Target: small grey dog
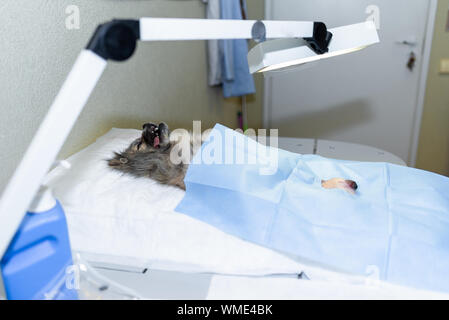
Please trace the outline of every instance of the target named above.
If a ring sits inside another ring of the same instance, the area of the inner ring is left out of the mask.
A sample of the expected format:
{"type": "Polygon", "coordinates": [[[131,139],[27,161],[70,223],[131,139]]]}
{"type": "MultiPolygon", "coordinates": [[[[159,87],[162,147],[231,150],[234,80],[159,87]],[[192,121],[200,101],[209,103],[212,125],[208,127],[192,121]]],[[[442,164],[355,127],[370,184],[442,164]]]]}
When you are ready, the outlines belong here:
{"type": "Polygon", "coordinates": [[[184,178],[189,165],[183,163],[175,164],[169,159],[174,145],[170,140],[168,127],[164,122],[158,125],[151,123],[147,123],[143,125],[143,129],[141,137],[132,142],[130,146],[124,151],[119,153],[115,153],[113,158],[108,160],[108,164],[111,168],[136,177],[147,177],[155,180],[162,184],[173,185],[185,190],[184,178]]]}
{"type": "MultiPolygon", "coordinates": [[[[124,151],[119,153],[115,153],[113,158],[108,161],[108,165],[112,168],[121,172],[137,177],[145,177],[153,179],[162,184],[173,185],[185,190],[184,178],[189,165],[183,162],[179,164],[174,164],[170,159],[170,155],[177,142],[170,141],[170,134],[168,126],[163,122],[158,125],[151,123],[147,123],[143,125],[143,129],[141,137],[132,142],[130,146],[124,151]]],[[[347,180],[340,178],[336,178],[321,182],[324,189],[342,189],[354,195],[358,187],[357,183],[351,180],[347,180]]],[[[190,140],[192,145],[192,138],[190,140]]]]}

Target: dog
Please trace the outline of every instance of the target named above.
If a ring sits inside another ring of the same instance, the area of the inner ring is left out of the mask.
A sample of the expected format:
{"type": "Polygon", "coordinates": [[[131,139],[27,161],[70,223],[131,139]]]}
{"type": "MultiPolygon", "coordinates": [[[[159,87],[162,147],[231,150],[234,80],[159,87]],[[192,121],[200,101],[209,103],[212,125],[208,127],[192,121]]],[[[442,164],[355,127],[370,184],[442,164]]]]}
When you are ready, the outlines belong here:
{"type": "MultiPolygon", "coordinates": [[[[158,125],[151,123],[144,123],[141,136],[130,144],[128,148],[121,152],[115,152],[113,158],[108,160],[108,164],[112,169],[137,177],[145,177],[153,179],[162,184],[175,186],[184,190],[186,189],[184,179],[188,168],[188,164],[183,162],[176,164],[171,161],[170,157],[171,153],[179,141],[171,141],[169,127],[163,122],[158,125]]],[[[351,194],[355,194],[358,186],[355,181],[338,178],[328,180],[324,180],[320,183],[324,189],[341,189],[351,194]]],[[[189,157],[193,158],[193,151],[189,157]]],[[[194,141],[190,139],[191,146],[194,141]]],[[[192,146],[189,150],[193,150],[192,146]]]]}
{"type": "Polygon", "coordinates": [[[135,177],[145,177],[153,179],[162,184],[172,185],[185,190],[184,178],[189,165],[183,163],[175,164],[170,160],[170,155],[175,144],[170,141],[170,136],[168,127],[164,122],[158,125],[151,123],[147,123],[143,125],[143,129],[141,137],[132,142],[128,148],[122,152],[114,153],[114,157],[108,161],[108,165],[112,168],[126,174],[129,174],[135,177]]]}

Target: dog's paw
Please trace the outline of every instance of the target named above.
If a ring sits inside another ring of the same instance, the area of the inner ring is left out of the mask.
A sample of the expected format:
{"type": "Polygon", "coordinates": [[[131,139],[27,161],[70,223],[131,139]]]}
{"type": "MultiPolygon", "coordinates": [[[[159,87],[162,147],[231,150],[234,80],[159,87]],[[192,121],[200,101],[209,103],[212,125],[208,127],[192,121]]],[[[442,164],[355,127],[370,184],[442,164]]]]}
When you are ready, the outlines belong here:
{"type": "Polygon", "coordinates": [[[346,191],[351,194],[355,194],[358,187],[357,183],[355,181],[342,179],[343,178],[335,178],[330,180],[324,181],[322,181],[322,187],[326,189],[341,189],[346,191]]]}

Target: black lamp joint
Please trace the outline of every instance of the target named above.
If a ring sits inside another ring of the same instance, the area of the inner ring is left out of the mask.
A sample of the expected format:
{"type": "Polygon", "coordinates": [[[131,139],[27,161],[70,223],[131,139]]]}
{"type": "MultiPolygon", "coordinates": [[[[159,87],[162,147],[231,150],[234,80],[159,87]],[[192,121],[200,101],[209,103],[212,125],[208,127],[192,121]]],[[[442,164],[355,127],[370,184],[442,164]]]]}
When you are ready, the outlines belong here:
{"type": "Polygon", "coordinates": [[[96,30],[87,47],[87,49],[92,51],[106,60],[124,61],[130,58],[133,54],[137,46],[137,42],[140,38],[140,22],[137,20],[112,20],[112,21],[99,25],[96,30]]]}

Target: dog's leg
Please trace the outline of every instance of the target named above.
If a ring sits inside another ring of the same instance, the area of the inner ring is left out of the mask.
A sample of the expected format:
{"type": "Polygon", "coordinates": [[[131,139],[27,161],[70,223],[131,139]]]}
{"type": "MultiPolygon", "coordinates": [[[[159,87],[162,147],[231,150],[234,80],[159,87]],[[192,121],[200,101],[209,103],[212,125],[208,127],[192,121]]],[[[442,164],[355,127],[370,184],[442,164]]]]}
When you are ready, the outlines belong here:
{"type": "Polygon", "coordinates": [[[351,194],[355,194],[355,193],[358,188],[358,186],[356,182],[351,180],[347,180],[340,178],[335,178],[330,180],[324,181],[323,179],[322,183],[322,187],[326,189],[341,189],[346,191],[351,194]]]}

